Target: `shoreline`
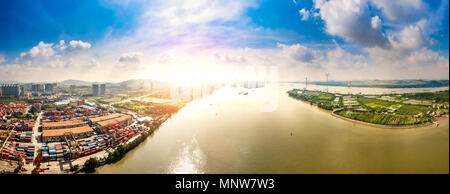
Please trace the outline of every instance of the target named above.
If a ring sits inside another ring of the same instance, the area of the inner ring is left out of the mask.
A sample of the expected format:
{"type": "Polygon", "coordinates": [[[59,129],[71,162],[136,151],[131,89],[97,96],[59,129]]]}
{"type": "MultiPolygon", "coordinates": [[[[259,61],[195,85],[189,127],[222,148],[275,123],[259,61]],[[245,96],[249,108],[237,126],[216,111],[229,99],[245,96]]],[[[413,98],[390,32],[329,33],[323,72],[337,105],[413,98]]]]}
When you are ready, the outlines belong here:
{"type": "Polygon", "coordinates": [[[369,126],[377,128],[390,129],[409,129],[425,127],[435,124],[432,122],[430,122],[412,125],[397,125],[399,126],[391,125],[385,125],[370,123],[362,121],[352,119],[341,116],[334,113],[332,110],[331,115],[337,118],[345,120],[354,123],[369,126]]]}
{"type": "MultiPolygon", "coordinates": [[[[332,116],[350,122],[357,124],[359,124],[381,129],[409,129],[425,127],[435,124],[433,122],[424,123],[412,125],[401,125],[397,126],[393,125],[385,125],[370,123],[366,122],[343,117],[334,113],[336,111],[332,111],[320,108],[315,104],[310,105],[310,102],[295,98],[294,98],[290,96],[289,97],[306,104],[308,104],[318,110],[321,111],[328,113],[332,116]]],[[[440,118],[437,120],[442,120],[442,118],[449,118],[444,116],[440,118]]]]}
{"type": "MultiPolygon", "coordinates": [[[[147,134],[144,141],[138,143],[135,148],[133,148],[125,153],[124,156],[130,151],[135,149],[136,148],[142,143],[148,140],[147,139],[147,138],[153,135],[160,127],[163,123],[167,121],[169,117],[162,122],[154,129],[151,129],[149,126],[149,129],[138,134],[126,141],[121,144],[117,145],[117,146],[114,150],[110,151],[113,152],[121,145],[129,144],[138,138],[144,134],[142,133],[147,133],[147,134]]],[[[94,172],[84,172],[84,166],[83,166],[86,161],[90,159],[92,155],[88,156],[87,155],[83,163],[77,171],[70,172],[67,174],[76,174],[80,173],[91,174],[94,172]]],[[[100,151],[103,152],[105,152],[106,156],[105,155],[104,161],[101,161],[99,166],[97,166],[94,170],[98,168],[110,164],[106,162],[109,153],[108,153],[104,150],[100,151]]],[[[124,158],[125,157],[123,157],[118,160],[112,163],[118,162],[124,158]]]]}

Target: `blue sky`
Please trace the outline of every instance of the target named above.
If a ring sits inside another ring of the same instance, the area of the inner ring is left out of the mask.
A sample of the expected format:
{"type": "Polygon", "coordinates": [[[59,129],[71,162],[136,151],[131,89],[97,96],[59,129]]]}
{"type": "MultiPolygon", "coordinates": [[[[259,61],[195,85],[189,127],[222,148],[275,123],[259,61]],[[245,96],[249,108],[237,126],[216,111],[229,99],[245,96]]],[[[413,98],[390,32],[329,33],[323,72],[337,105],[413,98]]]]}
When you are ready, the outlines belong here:
{"type": "Polygon", "coordinates": [[[0,1],[0,67],[0,81],[58,81],[66,79],[77,79],[105,81],[115,81],[134,78],[170,80],[172,69],[209,69],[208,74],[217,70],[213,78],[197,72],[175,73],[179,77],[189,79],[193,75],[212,79],[216,77],[227,77],[235,72],[222,72],[223,68],[239,69],[244,66],[278,66],[281,77],[287,81],[302,80],[307,73],[314,80],[322,80],[324,72],[329,72],[334,80],[357,79],[409,79],[414,78],[437,79],[448,79],[448,47],[449,38],[448,1],[401,0],[393,2],[385,0],[304,0],[295,0],[197,1],[131,1],[114,1],[75,0],[59,1],[17,0],[13,1],[0,1]]]}

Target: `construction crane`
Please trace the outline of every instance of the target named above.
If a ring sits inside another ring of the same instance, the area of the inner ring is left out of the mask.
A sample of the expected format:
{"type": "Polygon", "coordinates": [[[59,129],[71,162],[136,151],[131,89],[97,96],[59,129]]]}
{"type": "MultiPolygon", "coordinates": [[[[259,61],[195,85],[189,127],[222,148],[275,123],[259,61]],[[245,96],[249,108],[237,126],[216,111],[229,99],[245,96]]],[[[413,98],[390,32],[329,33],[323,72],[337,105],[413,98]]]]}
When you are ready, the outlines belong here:
{"type": "Polygon", "coordinates": [[[14,171],[14,173],[18,174],[19,173],[22,171],[24,163],[23,161],[23,157],[21,153],[17,152],[16,151],[14,155],[18,162],[18,166],[17,167],[14,171]]]}
{"type": "Polygon", "coordinates": [[[69,137],[75,144],[75,148],[77,153],[82,150],[82,149],[75,137],[74,137],[72,132],[68,132],[64,133],[64,139],[69,148],[70,152],[70,159],[72,159],[72,146],[67,137],[69,137]]]}
{"type": "Polygon", "coordinates": [[[6,133],[7,134],[5,139],[0,148],[0,152],[1,152],[9,139],[10,138],[14,128],[14,126],[9,126],[6,133]]]}
{"type": "Polygon", "coordinates": [[[67,138],[67,136],[65,133],[64,138],[64,139],[69,148],[70,152],[69,157],[70,161],[72,158],[72,147],[70,143],[67,138]]]}
{"type": "Polygon", "coordinates": [[[35,159],[33,163],[36,167],[32,170],[32,174],[38,174],[43,170],[40,168],[40,164],[42,159],[42,149],[41,151],[35,159]]]}

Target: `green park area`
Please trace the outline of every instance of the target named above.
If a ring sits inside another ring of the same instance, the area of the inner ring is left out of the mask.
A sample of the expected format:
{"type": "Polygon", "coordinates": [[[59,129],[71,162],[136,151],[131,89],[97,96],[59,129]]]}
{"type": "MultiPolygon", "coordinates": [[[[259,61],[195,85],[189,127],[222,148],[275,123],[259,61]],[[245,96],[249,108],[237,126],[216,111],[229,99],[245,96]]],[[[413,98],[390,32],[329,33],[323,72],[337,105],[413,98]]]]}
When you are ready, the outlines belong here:
{"type": "Polygon", "coordinates": [[[132,101],[115,104],[114,103],[114,107],[121,109],[123,109],[135,112],[139,114],[153,117],[160,116],[166,114],[170,114],[168,115],[175,113],[181,108],[184,106],[184,103],[170,104],[172,103],[157,103],[141,101],[133,100],[132,101]]]}
{"type": "Polygon", "coordinates": [[[406,115],[389,114],[369,112],[349,111],[344,110],[340,110],[333,113],[348,118],[355,120],[371,123],[375,124],[386,125],[411,125],[424,123],[429,122],[431,121],[431,117],[417,117],[406,115]]]}
{"type": "Polygon", "coordinates": [[[342,97],[347,96],[317,91],[313,91],[294,89],[287,92],[291,97],[317,105],[320,108],[328,110],[334,110],[333,114],[351,119],[365,122],[375,124],[395,126],[420,124],[430,122],[436,117],[449,114],[449,91],[430,92],[420,93],[397,94],[375,95],[351,95],[350,99],[354,99],[358,103],[350,106],[344,106],[342,102],[342,97]],[[340,101],[333,101],[339,97],[340,101]]]}
{"type": "Polygon", "coordinates": [[[292,89],[294,90],[288,91],[289,96],[304,101],[310,102],[310,104],[314,104],[323,109],[329,110],[333,110],[333,108],[337,108],[337,105],[334,105],[333,102],[336,97],[336,95],[335,94],[318,91],[305,91],[296,89],[292,89]]]}

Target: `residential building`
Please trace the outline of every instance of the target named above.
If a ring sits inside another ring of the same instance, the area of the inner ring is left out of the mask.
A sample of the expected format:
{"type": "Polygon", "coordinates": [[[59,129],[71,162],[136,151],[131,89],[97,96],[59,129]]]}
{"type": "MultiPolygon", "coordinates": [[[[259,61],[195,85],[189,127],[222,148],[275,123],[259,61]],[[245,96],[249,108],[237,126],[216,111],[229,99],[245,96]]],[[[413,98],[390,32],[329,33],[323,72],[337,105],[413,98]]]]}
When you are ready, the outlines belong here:
{"type": "Polygon", "coordinates": [[[1,89],[2,93],[1,91],[2,96],[9,96],[18,97],[20,94],[20,86],[17,84],[5,84],[1,86],[1,89]]]}
{"type": "Polygon", "coordinates": [[[92,87],[92,92],[93,96],[98,96],[99,94],[99,85],[97,84],[93,84],[92,87]]]}
{"type": "Polygon", "coordinates": [[[105,95],[106,91],[106,84],[101,84],[100,87],[100,95],[105,95]]]}

